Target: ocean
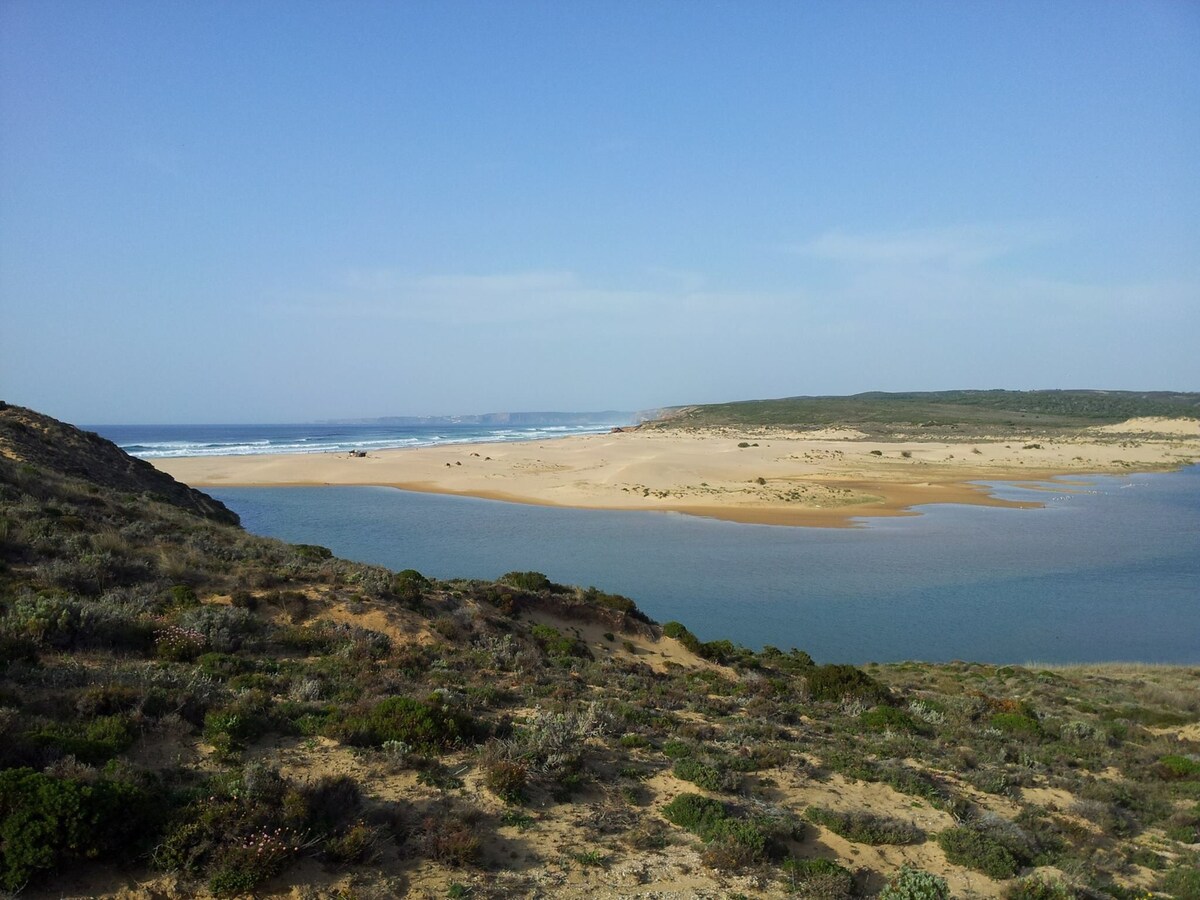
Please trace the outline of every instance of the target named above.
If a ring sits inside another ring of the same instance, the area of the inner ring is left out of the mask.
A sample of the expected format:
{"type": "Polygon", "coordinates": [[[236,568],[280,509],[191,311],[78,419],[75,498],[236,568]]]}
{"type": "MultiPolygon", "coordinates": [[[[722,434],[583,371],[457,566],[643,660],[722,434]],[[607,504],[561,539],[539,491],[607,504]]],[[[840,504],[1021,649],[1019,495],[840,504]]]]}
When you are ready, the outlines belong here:
{"type": "MultiPolygon", "coordinates": [[[[971,661],[1021,664],[1125,661],[1200,664],[1200,465],[1171,473],[1089,477],[1081,484],[993,485],[998,496],[1044,503],[1038,510],[931,504],[912,517],[863,519],[859,528],[840,529],[745,525],[671,513],[558,509],[372,487],[226,488],[207,491],[237,511],[249,531],[286,540],[325,545],[340,556],[399,569],[413,567],[432,577],[493,579],[511,570],[538,570],[556,581],[626,594],[657,621],[680,620],[704,640],[727,638],[749,646],[799,647],[823,662],[971,661]]],[[[152,452],[174,452],[185,439],[158,428],[125,437],[152,452]]],[[[251,432],[187,436],[191,444],[232,446],[251,432]]],[[[388,436],[345,433],[320,439],[333,450],[346,440],[388,440],[388,436]]],[[[307,435],[279,433],[270,438],[277,446],[307,435]]]]}
{"type": "Polygon", "coordinates": [[[463,443],[536,440],[573,435],[608,432],[613,426],[629,424],[627,420],[580,425],[561,425],[555,424],[502,426],[450,424],[436,425],[329,425],[315,424],[249,425],[94,425],[85,427],[116,443],[131,455],[146,459],[177,457],[364,451],[463,443]]]}

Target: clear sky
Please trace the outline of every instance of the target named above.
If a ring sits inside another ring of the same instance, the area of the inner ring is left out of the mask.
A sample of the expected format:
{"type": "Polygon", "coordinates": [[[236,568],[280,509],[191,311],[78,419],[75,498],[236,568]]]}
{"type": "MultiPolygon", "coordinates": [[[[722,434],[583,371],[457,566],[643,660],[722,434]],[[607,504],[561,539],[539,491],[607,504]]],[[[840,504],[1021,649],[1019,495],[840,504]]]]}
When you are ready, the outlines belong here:
{"type": "Polygon", "coordinates": [[[642,0],[499,2],[5,0],[0,1],[0,397],[79,423],[293,421],[354,416],[621,408],[865,390],[1079,387],[1200,390],[1200,2],[801,2],[642,0]]]}

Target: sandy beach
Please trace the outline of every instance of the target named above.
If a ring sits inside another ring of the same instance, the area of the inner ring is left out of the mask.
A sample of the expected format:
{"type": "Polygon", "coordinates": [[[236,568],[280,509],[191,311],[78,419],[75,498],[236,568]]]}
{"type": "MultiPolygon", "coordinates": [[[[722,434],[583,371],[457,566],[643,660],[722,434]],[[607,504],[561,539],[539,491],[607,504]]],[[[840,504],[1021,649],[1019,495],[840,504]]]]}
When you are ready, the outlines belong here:
{"type": "Polygon", "coordinates": [[[744,522],[791,525],[848,526],[856,517],[913,514],[915,506],[936,503],[1029,506],[993,497],[980,481],[1040,481],[1072,475],[1168,470],[1200,460],[1200,421],[1137,419],[1125,423],[1088,429],[1067,436],[977,439],[964,443],[912,440],[874,441],[846,428],[803,432],[768,429],[648,429],[529,442],[465,444],[372,452],[367,458],[338,453],[175,458],[152,460],[157,467],[193,487],[252,486],[372,485],[562,507],[671,511],[744,522]]]}

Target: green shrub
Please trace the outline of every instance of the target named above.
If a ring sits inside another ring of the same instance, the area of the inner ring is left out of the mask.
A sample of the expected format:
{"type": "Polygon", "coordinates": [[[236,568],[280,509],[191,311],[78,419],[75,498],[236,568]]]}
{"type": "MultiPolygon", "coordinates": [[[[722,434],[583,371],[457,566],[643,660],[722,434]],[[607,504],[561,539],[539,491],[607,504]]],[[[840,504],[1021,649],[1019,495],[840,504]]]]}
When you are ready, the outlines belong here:
{"type": "Polygon", "coordinates": [[[594,587],[589,587],[581,593],[581,599],[590,604],[616,610],[636,620],[648,623],[652,620],[638,608],[633,600],[622,595],[603,592],[594,587]]]}
{"type": "Polygon", "coordinates": [[[1155,884],[1155,890],[1166,894],[1178,900],[1200,900],[1200,868],[1195,866],[1181,865],[1165,873],[1155,884]]]}
{"type": "Polygon", "coordinates": [[[961,819],[969,813],[971,806],[969,802],[943,785],[932,775],[927,772],[899,764],[894,763],[878,767],[873,778],[887,784],[899,792],[925,799],[933,807],[949,813],[956,818],[961,819]]]}
{"type": "Polygon", "coordinates": [[[718,801],[701,795],[685,793],[678,796],[663,808],[663,814],[668,820],[707,841],[718,835],[722,829],[727,816],[724,806],[718,801]]]}
{"type": "Polygon", "coordinates": [[[975,828],[963,826],[949,829],[938,834],[937,841],[950,862],[976,870],[996,879],[1005,879],[1013,877],[1019,869],[1018,861],[1003,843],[975,828]]]}
{"type": "Polygon", "coordinates": [[[783,871],[789,882],[790,891],[804,900],[848,900],[854,893],[854,882],[852,873],[844,867],[830,860],[822,858],[806,859],[798,859],[793,857],[785,860],[782,866],[783,871]]]}
{"type": "Polygon", "coordinates": [[[1188,780],[1200,778],[1200,760],[1185,756],[1177,755],[1168,755],[1161,758],[1158,762],[1157,770],[1160,777],[1171,780],[1188,780]]]}
{"type": "Polygon", "coordinates": [[[333,556],[332,551],[325,547],[319,545],[305,544],[294,544],[291,548],[296,555],[305,560],[314,561],[319,561],[329,559],[333,556]]]}
{"type": "Polygon", "coordinates": [[[518,589],[531,592],[552,591],[556,586],[544,574],[534,571],[513,571],[502,575],[498,581],[518,589]]]}
{"type": "Polygon", "coordinates": [[[765,855],[767,837],[756,826],[750,823],[727,818],[720,833],[710,840],[701,854],[701,858],[705,865],[721,871],[735,871],[762,861],[765,855]]]}
{"type": "Polygon", "coordinates": [[[851,841],[872,845],[895,845],[916,843],[924,837],[923,832],[911,823],[888,817],[879,816],[866,812],[842,812],[809,806],[805,814],[808,819],[851,841]]]}
{"type": "Polygon", "coordinates": [[[782,672],[791,673],[801,673],[815,667],[813,659],[807,652],[793,648],[786,654],[778,648],[770,645],[765,645],[759,656],[761,662],[782,672]]]}
{"type": "Polygon", "coordinates": [[[29,769],[11,769],[0,772],[0,887],[14,892],[44,871],[56,869],[75,859],[128,858],[152,832],[151,805],[143,789],[124,782],[104,780],[91,784],[48,776],[29,769]]]}
{"type": "Polygon", "coordinates": [[[432,585],[428,578],[415,569],[406,569],[397,573],[392,582],[392,591],[401,602],[413,607],[419,605],[426,593],[431,589],[432,585]]]}
{"type": "Polygon", "coordinates": [[[181,628],[199,631],[213,650],[226,653],[232,653],[244,648],[253,649],[262,630],[261,621],[250,610],[229,606],[206,605],[190,609],[181,614],[177,623],[181,628]]]}
{"type": "Polygon", "coordinates": [[[526,767],[519,763],[507,760],[494,760],[487,763],[484,768],[484,783],[488,789],[507,804],[518,805],[527,801],[526,791],[528,776],[526,767]]]}
{"type": "Polygon", "coordinates": [[[180,807],[153,855],[153,862],[158,869],[207,878],[210,891],[222,897],[252,891],[258,884],[278,873],[297,850],[310,826],[323,824],[312,819],[309,795],[293,787],[275,771],[258,763],[235,773],[215,777],[193,793],[194,800],[180,807]]]}
{"type": "Polygon", "coordinates": [[[343,865],[370,862],[376,855],[376,846],[381,836],[381,829],[370,825],[360,820],[339,833],[328,837],[322,844],[322,854],[327,861],[343,865]]]}
{"type": "Polygon", "coordinates": [[[898,708],[884,705],[876,707],[863,713],[860,718],[863,725],[871,731],[900,731],[918,733],[925,730],[924,726],[916,720],[907,712],[898,708]]]}
{"type": "Polygon", "coordinates": [[[168,601],[171,605],[184,607],[197,605],[199,601],[194,591],[189,585],[183,584],[178,584],[171,587],[168,591],[168,601]]]}
{"type": "Polygon", "coordinates": [[[288,626],[276,628],[271,635],[272,642],[283,650],[310,656],[324,655],[333,652],[344,638],[336,635],[322,623],[317,625],[301,626],[288,626]]]}
{"type": "Polygon", "coordinates": [[[923,870],[905,865],[889,881],[879,894],[877,900],[949,900],[950,896],[949,888],[945,879],[923,870]]]}
{"type": "Polygon", "coordinates": [[[27,737],[36,745],[53,748],[65,755],[71,755],[81,762],[91,765],[101,765],[129,748],[136,738],[136,730],[126,714],[97,717],[89,722],[56,722],[28,733],[27,737]]]}
{"type": "Polygon", "coordinates": [[[991,717],[990,724],[995,728],[1011,736],[1033,739],[1041,738],[1043,731],[1039,722],[1032,717],[1018,713],[997,713],[991,717]]]}
{"type": "Polygon", "coordinates": [[[351,713],[335,725],[334,736],[351,744],[362,746],[380,746],[388,741],[398,741],[420,752],[435,752],[463,744],[473,739],[477,730],[470,716],[445,708],[437,698],[427,702],[405,697],[392,697],[379,702],[362,713],[351,713]]]}
{"type": "Polygon", "coordinates": [[[673,772],[676,777],[695,784],[703,789],[714,792],[736,789],[737,785],[736,781],[732,784],[727,783],[726,773],[714,766],[702,762],[693,757],[687,756],[676,760],[673,767],[673,772]]]}
{"type": "Polygon", "coordinates": [[[707,844],[702,856],[706,865],[723,870],[734,870],[764,860],[773,842],[773,837],[759,822],[730,818],[720,802],[695,794],[681,794],[663,808],[663,814],[669,821],[697,835],[707,844]]]}
{"type": "Polygon", "coordinates": [[[577,638],[563,634],[551,626],[536,624],[531,628],[531,633],[549,656],[565,658],[590,658],[591,654],[586,644],[577,638]]]}
{"type": "Polygon", "coordinates": [[[699,654],[701,650],[701,641],[681,623],[674,621],[670,621],[662,625],[662,632],[665,636],[676,639],[686,648],[692,652],[699,654]]]}
{"type": "Polygon", "coordinates": [[[664,743],[661,749],[664,755],[671,759],[676,760],[694,755],[695,751],[695,747],[691,744],[685,741],[677,739],[670,739],[664,743]]]}
{"type": "Polygon", "coordinates": [[[1034,875],[1016,881],[1007,887],[1004,896],[1006,900],[1073,900],[1075,893],[1068,885],[1060,880],[1034,875]]]}
{"type": "Polygon", "coordinates": [[[805,675],[809,693],[814,700],[829,702],[839,702],[847,698],[878,702],[886,700],[888,696],[887,689],[873,678],[854,666],[839,664],[827,664],[810,669],[805,675]]]}

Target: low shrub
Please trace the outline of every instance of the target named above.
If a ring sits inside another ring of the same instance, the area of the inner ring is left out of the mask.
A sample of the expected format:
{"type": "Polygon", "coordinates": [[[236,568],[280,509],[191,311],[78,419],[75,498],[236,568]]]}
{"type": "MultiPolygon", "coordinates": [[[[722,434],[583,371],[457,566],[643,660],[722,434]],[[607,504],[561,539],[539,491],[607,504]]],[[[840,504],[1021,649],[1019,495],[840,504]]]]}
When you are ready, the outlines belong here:
{"type": "Polygon", "coordinates": [[[649,623],[651,619],[637,607],[636,603],[632,599],[622,595],[603,592],[594,587],[589,587],[581,593],[581,599],[590,604],[616,610],[638,621],[649,623]]]}
{"type": "Polygon", "coordinates": [[[663,808],[663,814],[669,821],[697,835],[707,844],[701,856],[706,865],[723,870],[734,870],[765,860],[769,850],[775,850],[778,842],[758,822],[732,818],[718,801],[695,794],[681,794],[663,808]]]}
{"type": "Polygon", "coordinates": [[[979,829],[966,826],[952,828],[938,834],[937,842],[951,863],[968,867],[996,879],[1005,879],[1013,877],[1019,869],[1019,862],[1004,844],[979,829]]]}
{"type": "Polygon", "coordinates": [[[860,720],[867,729],[874,731],[898,731],[914,733],[920,733],[927,730],[925,726],[904,710],[885,705],[876,707],[865,712],[860,716],[860,720]]]}
{"type": "Polygon", "coordinates": [[[991,726],[1013,737],[1032,739],[1040,739],[1043,735],[1043,730],[1039,722],[1030,716],[1019,713],[997,713],[991,717],[990,722],[991,726]]]}
{"type": "Polygon", "coordinates": [[[392,582],[392,591],[401,602],[411,607],[419,605],[425,595],[432,587],[431,581],[415,569],[405,569],[396,574],[392,582]]]}
{"type": "Polygon", "coordinates": [[[729,791],[736,790],[740,783],[741,779],[733,773],[703,762],[691,756],[686,756],[676,760],[673,767],[673,772],[676,777],[695,784],[699,787],[712,792],[729,791]]]}
{"type": "Polygon", "coordinates": [[[174,662],[191,662],[197,659],[204,651],[207,645],[207,640],[204,634],[197,629],[168,625],[158,630],[155,635],[155,653],[161,659],[174,662]]]}
{"type": "Polygon", "coordinates": [[[551,626],[537,624],[532,627],[531,633],[547,654],[552,657],[586,659],[591,657],[591,653],[586,644],[582,641],[572,636],[563,634],[551,626]]]}
{"type": "Polygon", "coordinates": [[[809,859],[798,859],[793,857],[784,861],[782,869],[789,882],[790,892],[805,900],[848,900],[854,893],[854,882],[852,872],[831,860],[821,858],[809,859]]]}
{"type": "Polygon", "coordinates": [[[876,900],[949,900],[950,894],[948,884],[945,879],[923,870],[905,865],[888,881],[876,900]]]}
{"type": "Polygon", "coordinates": [[[442,814],[429,815],[422,819],[414,835],[414,842],[418,850],[429,859],[454,866],[466,866],[474,864],[481,858],[482,842],[476,829],[475,816],[452,815],[444,810],[442,814]]]}
{"type": "Polygon", "coordinates": [[[532,592],[551,591],[556,587],[543,573],[532,571],[512,571],[501,576],[498,580],[499,582],[521,590],[532,592]]]}
{"type": "Polygon", "coordinates": [[[888,691],[883,685],[861,670],[853,666],[842,664],[828,664],[816,667],[806,672],[805,677],[810,696],[815,700],[827,702],[839,702],[847,698],[859,699],[872,702],[882,702],[888,698],[888,691]]]}
{"type": "Polygon", "coordinates": [[[436,696],[427,702],[406,697],[392,697],[379,702],[362,712],[348,714],[332,727],[334,737],[356,746],[380,746],[389,741],[401,742],[420,752],[436,752],[464,744],[474,739],[477,731],[476,724],[468,715],[448,709],[436,696]]]}
{"type": "Polygon", "coordinates": [[[1154,885],[1155,890],[1168,895],[1178,900],[1200,900],[1200,867],[1193,865],[1181,865],[1166,872],[1154,885]]]}
{"type": "Polygon", "coordinates": [[[28,733],[26,737],[35,745],[54,749],[63,755],[70,755],[87,765],[101,765],[126,750],[133,744],[137,732],[128,716],[123,714],[98,717],[86,722],[56,722],[28,733]]]}
{"type": "Polygon", "coordinates": [[[1006,900],[1072,900],[1076,895],[1069,885],[1060,880],[1036,875],[1018,879],[1006,888],[1004,896],[1006,900]]]}
{"type": "Polygon", "coordinates": [[[528,774],[526,767],[519,763],[507,760],[498,759],[489,761],[484,768],[484,784],[490,791],[507,804],[518,805],[524,803],[527,798],[526,793],[528,774]]]}
{"type": "Polygon", "coordinates": [[[103,780],[88,784],[71,779],[58,778],[23,768],[0,771],[0,887],[8,891],[16,891],[45,871],[57,869],[72,860],[102,858],[119,860],[130,858],[154,831],[153,805],[145,791],[134,785],[119,781],[103,780]]]}
{"type": "Polygon", "coordinates": [[[1200,761],[1191,757],[1179,755],[1167,755],[1160,759],[1156,767],[1156,772],[1160,778],[1171,780],[1185,780],[1200,779],[1200,761]]]}
{"type": "Polygon", "coordinates": [[[701,650],[701,643],[695,635],[681,623],[674,621],[670,621],[662,625],[662,633],[666,636],[677,640],[690,651],[699,654],[701,650]]]}
{"type": "Polygon", "coordinates": [[[719,833],[727,816],[724,806],[719,801],[696,794],[685,793],[678,796],[663,808],[663,815],[671,822],[695,834],[705,841],[710,840],[719,833]]]}
{"type": "Polygon", "coordinates": [[[872,845],[896,845],[918,843],[925,835],[917,826],[899,819],[875,815],[867,812],[842,812],[810,806],[805,814],[808,819],[851,841],[872,845]]]}
{"type": "Polygon", "coordinates": [[[376,846],[382,836],[380,828],[359,820],[344,830],[327,838],[321,845],[322,856],[329,862],[346,865],[369,862],[377,855],[376,846]]]}
{"type": "Polygon", "coordinates": [[[303,560],[312,561],[318,561],[330,559],[333,555],[330,549],[320,545],[304,544],[295,544],[290,547],[294,553],[303,560]]]}

